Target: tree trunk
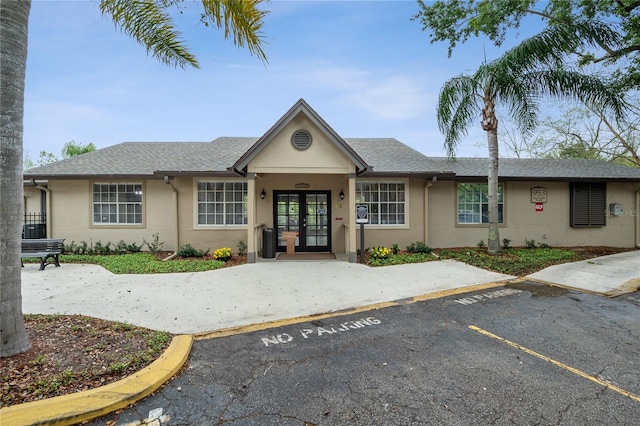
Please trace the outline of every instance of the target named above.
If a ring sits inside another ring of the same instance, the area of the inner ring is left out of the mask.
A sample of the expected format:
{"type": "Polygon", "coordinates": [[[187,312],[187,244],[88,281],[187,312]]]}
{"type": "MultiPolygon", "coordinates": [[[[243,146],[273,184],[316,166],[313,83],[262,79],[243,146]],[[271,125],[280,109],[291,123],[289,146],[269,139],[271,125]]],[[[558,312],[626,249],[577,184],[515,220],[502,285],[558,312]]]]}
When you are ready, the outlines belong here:
{"type": "Polygon", "coordinates": [[[500,254],[499,228],[498,191],[499,186],[498,177],[498,142],[497,129],[487,132],[488,138],[489,158],[490,160],[488,174],[488,219],[489,223],[488,250],[490,254],[500,254]]]}
{"type": "Polygon", "coordinates": [[[27,51],[27,38],[30,1],[0,0],[0,198],[0,357],[6,357],[27,351],[31,346],[26,332],[22,310],[20,249],[23,220],[23,186],[22,169],[24,94],[27,51]]]}
{"type": "Polygon", "coordinates": [[[489,254],[500,254],[499,228],[498,221],[499,216],[498,207],[498,138],[497,134],[498,128],[498,120],[495,113],[495,97],[491,89],[491,85],[487,84],[484,88],[482,116],[481,127],[487,132],[489,157],[490,161],[488,173],[488,220],[489,224],[488,247],[489,254]]]}

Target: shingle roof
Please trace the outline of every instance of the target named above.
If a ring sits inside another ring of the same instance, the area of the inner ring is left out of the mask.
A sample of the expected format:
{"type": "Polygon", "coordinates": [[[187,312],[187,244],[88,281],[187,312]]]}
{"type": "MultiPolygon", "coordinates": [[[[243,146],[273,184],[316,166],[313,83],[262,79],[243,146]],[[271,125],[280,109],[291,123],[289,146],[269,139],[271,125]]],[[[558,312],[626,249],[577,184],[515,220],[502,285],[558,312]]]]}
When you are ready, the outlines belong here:
{"type": "Polygon", "coordinates": [[[443,173],[452,172],[451,165],[442,162],[436,161],[424,155],[394,138],[343,138],[363,159],[373,170],[375,174],[384,173],[443,173]]]}
{"type": "MultiPolygon", "coordinates": [[[[499,163],[499,177],[511,179],[539,179],[543,180],[576,179],[640,180],[640,169],[621,165],[602,160],[586,159],[535,159],[527,158],[523,159],[507,158],[500,158],[499,163]]],[[[456,173],[456,177],[479,178],[486,177],[488,172],[489,158],[459,158],[455,159],[441,158],[430,158],[431,162],[438,163],[437,168],[452,170],[456,173]]]]}
{"type": "MultiPolygon", "coordinates": [[[[25,179],[85,178],[97,176],[122,177],[138,176],[143,177],[166,172],[195,174],[224,173],[258,141],[259,137],[221,137],[209,142],[126,142],[58,162],[30,169],[24,172],[25,179]]],[[[455,159],[428,157],[392,138],[344,138],[345,142],[373,169],[373,174],[413,174],[428,175],[456,173],[456,178],[481,178],[487,175],[489,160],[484,158],[459,158],[455,159]]],[[[499,175],[505,179],[538,179],[542,180],[575,179],[596,179],[640,181],[640,169],[627,167],[600,160],[574,159],[522,159],[500,158],[499,175]]]]}
{"type": "Polygon", "coordinates": [[[245,152],[253,145],[258,138],[247,138],[239,137],[227,138],[223,137],[210,142],[127,142],[101,149],[96,151],[27,170],[24,174],[26,178],[78,177],[87,176],[152,176],[156,171],[191,172],[224,172],[245,152]]]}

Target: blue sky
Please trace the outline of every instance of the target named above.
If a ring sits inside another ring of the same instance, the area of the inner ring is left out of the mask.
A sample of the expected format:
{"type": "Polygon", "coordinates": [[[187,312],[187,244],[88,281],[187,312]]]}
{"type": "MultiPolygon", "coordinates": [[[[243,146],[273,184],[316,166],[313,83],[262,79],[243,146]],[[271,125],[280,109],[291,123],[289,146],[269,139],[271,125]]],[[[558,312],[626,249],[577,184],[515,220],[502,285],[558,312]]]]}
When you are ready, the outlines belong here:
{"type": "MultiPolygon", "coordinates": [[[[431,44],[420,23],[410,19],[419,9],[416,1],[295,1],[273,0],[263,6],[270,11],[263,28],[268,65],[224,39],[221,32],[198,23],[199,3],[185,2],[185,14],[176,16],[176,22],[193,53],[197,55],[201,68],[184,70],[167,67],[148,55],[143,47],[116,29],[110,19],[101,15],[97,1],[55,1],[33,0],[29,31],[29,51],[26,82],[24,148],[32,160],[37,160],[41,149],[59,156],[63,145],[70,140],[83,144],[91,142],[100,148],[126,141],[209,141],[221,136],[262,136],[298,99],[303,98],[343,137],[394,137],[428,156],[444,156],[443,137],[437,128],[435,108],[439,89],[446,80],[461,73],[472,72],[485,59],[496,59],[504,50],[523,38],[508,40],[501,49],[482,38],[456,48],[452,58],[447,58],[447,43],[431,44]]],[[[459,147],[458,156],[486,156],[485,136],[477,126],[459,147]]]]}

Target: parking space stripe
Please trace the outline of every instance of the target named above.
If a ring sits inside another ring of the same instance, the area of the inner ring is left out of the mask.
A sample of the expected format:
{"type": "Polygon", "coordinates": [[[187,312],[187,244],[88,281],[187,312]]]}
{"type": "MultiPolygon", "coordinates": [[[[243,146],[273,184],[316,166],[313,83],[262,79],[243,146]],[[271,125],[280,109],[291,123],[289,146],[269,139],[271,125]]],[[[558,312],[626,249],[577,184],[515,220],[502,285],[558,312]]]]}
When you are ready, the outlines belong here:
{"type": "Polygon", "coordinates": [[[484,335],[490,337],[522,351],[552,364],[598,384],[630,398],[640,403],[640,396],[634,394],[609,383],[603,381],[594,376],[590,375],[579,370],[541,354],[516,343],[496,335],[473,325],[469,325],[468,328],[484,335]]]}

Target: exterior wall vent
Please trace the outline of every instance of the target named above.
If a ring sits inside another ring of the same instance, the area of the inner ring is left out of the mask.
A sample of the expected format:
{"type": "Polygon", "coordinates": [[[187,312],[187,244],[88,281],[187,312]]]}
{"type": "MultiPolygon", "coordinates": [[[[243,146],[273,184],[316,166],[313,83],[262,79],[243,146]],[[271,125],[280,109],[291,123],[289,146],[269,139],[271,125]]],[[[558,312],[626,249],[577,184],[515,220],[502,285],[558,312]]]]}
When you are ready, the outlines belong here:
{"type": "Polygon", "coordinates": [[[312,139],[311,135],[308,131],[304,130],[298,130],[291,136],[291,142],[294,147],[298,150],[302,151],[308,149],[312,143],[312,139]]]}

